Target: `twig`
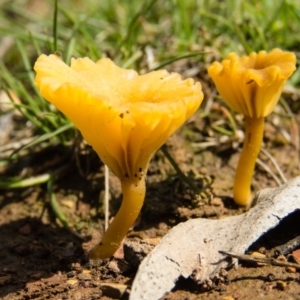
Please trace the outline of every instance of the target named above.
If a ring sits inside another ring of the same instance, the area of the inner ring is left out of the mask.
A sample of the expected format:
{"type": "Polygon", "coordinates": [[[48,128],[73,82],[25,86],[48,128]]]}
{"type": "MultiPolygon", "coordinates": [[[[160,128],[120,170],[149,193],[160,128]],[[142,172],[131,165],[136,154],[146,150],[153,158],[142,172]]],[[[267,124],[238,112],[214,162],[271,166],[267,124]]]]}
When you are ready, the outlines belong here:
{"type": "Polygon", "coordinates": [[[249,255],[243,254],[236,254],[234,253],[221,250],[218,252],[220,253],[223,255],[224,255],[239,259],[240,260],[252,262],[257,263],[261,263],[274,266],[287,267],[292,267],[300,270],[300,264],[286,262],[272,258],[262,257],[257,257],[249,255]]]}
{"type": "Polygon", "coordinates": [[[109,170],[107,166],[105,164],[105,176],[104,174],[105,180],[105,231],[107,230],[109,221],[109,170]]]}
{"type": "Polygon", "coordinates": [[[297,237],[291,240],[290,240],[286,243],[275,248],[274,251],[275,255],[279,255],[280,254],[285,255],[290,253],[294,250],[300,246],[300,236],[297,236],[297,237]]]}

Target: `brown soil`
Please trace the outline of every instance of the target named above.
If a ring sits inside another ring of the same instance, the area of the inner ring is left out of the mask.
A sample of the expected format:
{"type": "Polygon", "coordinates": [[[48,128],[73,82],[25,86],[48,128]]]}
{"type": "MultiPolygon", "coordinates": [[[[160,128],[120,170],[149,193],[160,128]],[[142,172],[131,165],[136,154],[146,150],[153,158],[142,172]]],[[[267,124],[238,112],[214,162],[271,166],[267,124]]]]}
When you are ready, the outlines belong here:
{"type": "MultiPolygon", "coordinates": [[[[1,170],[1,177],[21,175],[25,178],[29,176],[50,172],[62,166],[66,166],[55,182],[54,189],[57,200],[72,229],[67,231],[57,220],[49,204],[46,184],[18,190],[2,190],[0,196],[0,299],[128,299],[130,288],[140,261],[174,225],[191,218],[221,218],[245,212],[234,204],[231,193],[234,171],[239,155],[241,140],[237,137],[229,138],[212,129],[218,120],[225,120],[220,126],[230,129],[220,107],[216,106],[211,109],[210,117],[202,118],[202,109],[180,130],[166,143],[169,151],[181,169],[201,191],[201,196],[195,194],[191,189],[176,173],[162,152],[158,151],[151,163],[147,180],[147,195],[141,215],[133,229],[129,232],[124,244],[124,253],[121,248],[113,259],[97,262],[89,261],[87,251],[101,239],[104,225],[103,200],[103,167],[98,158],[86,144],[75,156],[73,149],[63,148],[56,146],[27,155],[16,163],[12,163],[1,170]],[[197,144],[209,140],[218,143],[214,146],[200,148],[197,144]],[[72,230],[76,231],[82,238],[75,235],[72,230]]],[[[197,284],[191,279],[179,279],[175,289],[163,298],[172,300],[191,299],[300,299],[299,272],[271,266],[255,266],[242,263],[238,268],[226,270],[223,277],[215,279],[204,285],[197,284]]],[[[281,116],[283,110],[280,106],[277,112],[266,119],[264,148],[270,152],[285,175],[289,179],[299,174],[298,163],[297,126],[291,124],[291,120],[281,116]]],[[[299,214],[288,217],[282,228],[278,228],[260,239],[251,249],[271,254],[273,248],[300,234],[299,221],[299,214]]],[[[277,186],[269,172],[257,166],[252,190],[257,191],[263,188],[277,186]]],[[[121,192],[118,180],[111,174],[110,178],[111,194],[110,216],[116,213],[121,201],[121,192]]],[[[259,158],[276,173],[274,166],[262,152],[259,158]]],[[[289,106],[297,113],[296,101],[289,99],[289,106]]],[[[238,128],[242,128],[242,120],[237,116],[238,128]]],[[[296,120],[300,118],[298,113],[296,120]]]]}

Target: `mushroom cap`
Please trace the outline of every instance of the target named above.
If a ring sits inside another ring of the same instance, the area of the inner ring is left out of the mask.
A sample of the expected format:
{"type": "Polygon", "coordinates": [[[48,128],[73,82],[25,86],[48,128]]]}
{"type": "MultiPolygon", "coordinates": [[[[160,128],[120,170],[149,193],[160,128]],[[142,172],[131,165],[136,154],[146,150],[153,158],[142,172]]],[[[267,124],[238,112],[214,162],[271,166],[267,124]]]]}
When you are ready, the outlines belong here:
{"type": "Polygon", "coordinates": [[[292,74],[296,68],[296,57],[294,53],[283,51],[276,48],[269,52],[261,51],[257,53],[253,52],[248,56],[239,57],[236,53],[230,53],[221,63],[217,62],[212,63],[208,68],[208,73],[213,80],[216,86],[218,91],[225,102],[234,110],[246,116],[254,118],[264,117],[272,112],[279,99],[286,81],[292,74]]]}
{"type": "Polygon", "coordinates": [[[140,178],[147,169],[150,160],[155,151],[160,147],[173,132],[177,129],[197,110],[203,99],[203,95],[200,83],[195,83],[193,79],[182,80],[178,74],[165,71],[156,71],[143,75],[139,75],[133,70],[122,69],[117,66],[108,58],[103,58],[95,63],[88,58],[72,59],[70,68],[56,55],[41,55],[37,60],[34,67],[36,74],[35,82],[42,96],[50,102],[68,117],[81,132],[86,141],[92,146],[106,165],[121,179],[127,177],[140,178]]]}

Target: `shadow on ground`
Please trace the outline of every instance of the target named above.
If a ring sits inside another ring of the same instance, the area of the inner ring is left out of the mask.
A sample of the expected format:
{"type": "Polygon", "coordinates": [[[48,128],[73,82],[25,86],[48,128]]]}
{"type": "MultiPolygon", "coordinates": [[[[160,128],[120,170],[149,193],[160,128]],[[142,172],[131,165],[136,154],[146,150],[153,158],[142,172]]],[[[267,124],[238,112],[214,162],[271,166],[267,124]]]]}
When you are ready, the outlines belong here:
{"type": "Polygon", "coordinates": [[[71,271],[71,270],[77,262],[84,263],[85,257],[80,240],[65,229],[43,224],[39,219],[28,217],[17,221],[2,225],[0,228],[0,289],[0,299],[8,294],[15,293],[24,289],[28,291],[35,288],[31,283],[43,285],[42,281],[38,282],[41,278],[45,279],[55,276],[57,277],[58,271],[65,272],[71,271]]]}

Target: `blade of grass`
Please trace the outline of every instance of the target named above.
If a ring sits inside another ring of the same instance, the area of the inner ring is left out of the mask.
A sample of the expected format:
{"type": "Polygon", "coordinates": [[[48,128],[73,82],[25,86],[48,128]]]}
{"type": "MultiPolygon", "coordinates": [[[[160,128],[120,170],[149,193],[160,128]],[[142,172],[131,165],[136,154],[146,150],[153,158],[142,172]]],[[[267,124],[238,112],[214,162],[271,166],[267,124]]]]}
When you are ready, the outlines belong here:
{"type": "Polygon", "coordinates": [[[58,11],[58,1],[56,0],[54,2],[54,6],[53,23],[53,52],[56,52],[57,50],[57,40],[58,38],[57,33],[57,29],[58,21],[57,23],[58,11]]]}
{"type": "Polygon", "coordinates": [[[43,135],[38,137],[34,140],[26,145],[25,145],[14,151],[13,152],[10,156],[11,157],[13,156],[22,150],[24,150],[34,146],[52,138],[58,136],[62,133],[72,128],[74,128],[74,125],[71,123],[69,123],[65,125],[60,127],[56,130],[55,131],[44,134],[43,135]]]}
{"type": "Polygon", "coordinates": [[[29,37],[34,47],[37,54],[40,55],[42,54],[42,52],[39,44],[37,40],[34,35],[33,35],[31,31],[27,32],[29,33],[29,37]]]}
{"type": "Polygon", "coordinates": [[[53,191],[53,185],[55,176],[53,175],[51,175],[48,181],[47,188],[49,199],[50,206],[56,218],[58,219],[65,229],[66,229],[78,238],[82,240],[84,240],[84,237],[83,237],[70,226],[68,221],[64,214],[63,213],[59,204],[56,199],[55,193],[53,191]]]}
{"type": "Polygon", "coordinates": [[[175,170],[180,178],[186,183],[187,183],[194,192],[196,194],[200,194],[200,191],[198,187],[183,173],[177,164],[168,151],[166,147],[167,146],[162,146],[160,149],[163,153],[167,159],[168,159],[172,166],[175,170]]]}
{"type": "Polygon", "coordinates": [[[140,26],[138,26],[138,21],[141,16],[146,17],[146,16],[149,11],[150,13],[152,8],[157,1],[158,0],[152,0],[148,2],[150,3],[144,2],[144,3],[141,7],[141,8],[132,18],[128,26],[127,31],[127,32],[124,38],[118,46],[116,50],[116,54],[120,52],[123,46],[127,49],[129,56],[131,56],[133,47],[134,39],[136,40],[140,26]]]}
{"type": "Polygon", "coordinates": [[[64,228],[69,229],[70,227],[68,222],[66,218],[62,212],[60,207],[56,199],[55,195],[53,191],[53,187],[54,177],[52,176],[50,176],[48,181],[47,188],[50,204],[51,207],[56,217],[62,224],[64,228]]]}
{"type": "Polygon", "coordinates": [[[220,133],[224,135],[230,136],[234,136],[234,132],[233,132],[222,127],[217,125],[212,124],[211,127],[211,128],[220,133]]]}
{"type": "Polygon", "coordinates": [[[16,189],[29,187],[47,182],[50,178],[50,174],[45,174],[41,175],[24,179],[16,178],[5,178],[0,180],[0,189],[16,189]]]}
{"type": "Polygon", "coordinates": [[[200,55],[207,54],[210,52],[196,52],[194,53],[187,54],[185,55],[181,55],[167,60],[156,67],[150,70],[148,72],[158,70],[176,61],[187,58],[191,58],[200,55]]]}

